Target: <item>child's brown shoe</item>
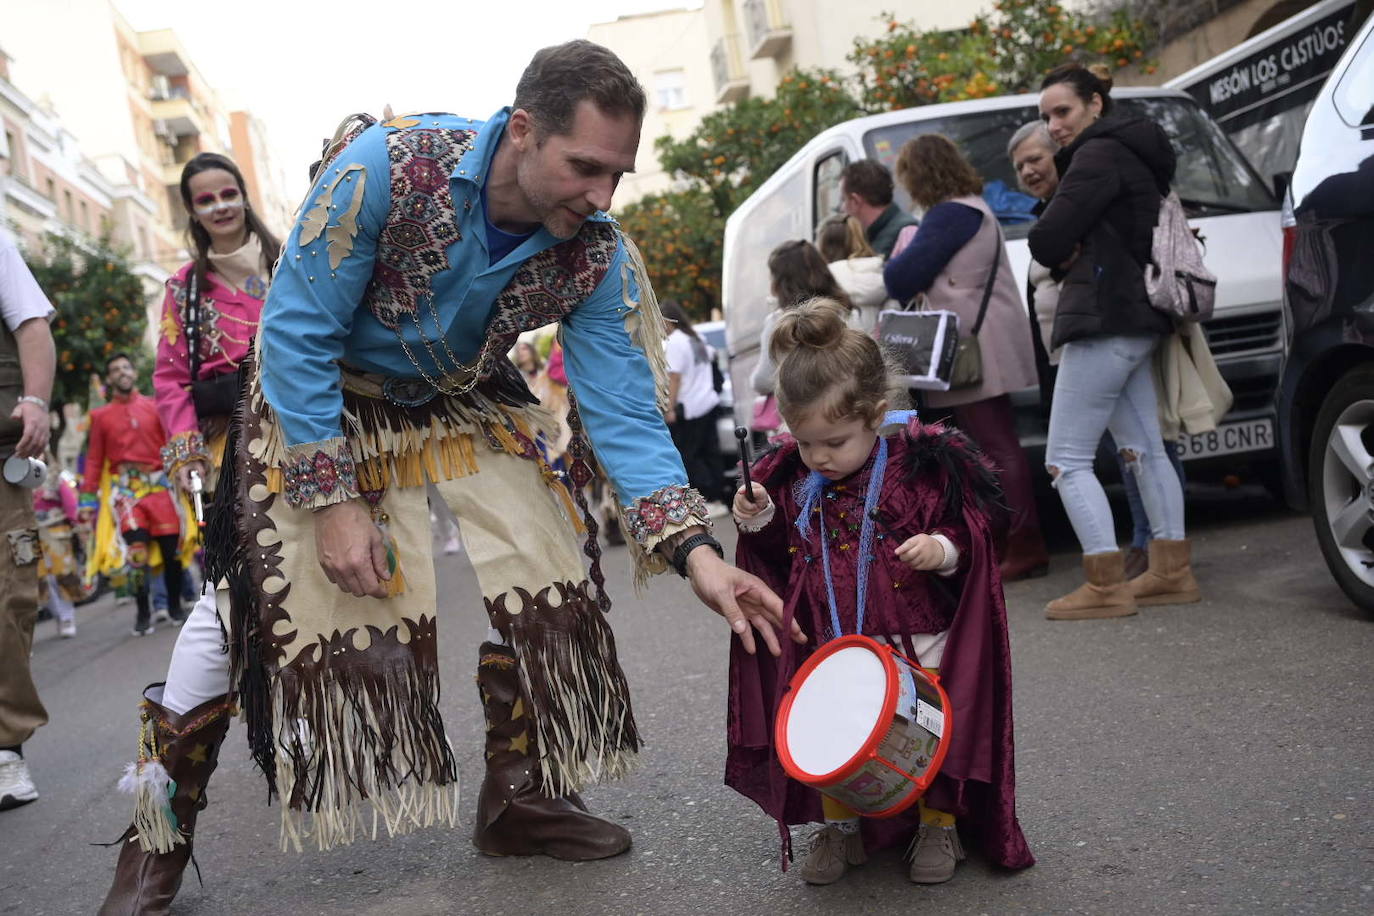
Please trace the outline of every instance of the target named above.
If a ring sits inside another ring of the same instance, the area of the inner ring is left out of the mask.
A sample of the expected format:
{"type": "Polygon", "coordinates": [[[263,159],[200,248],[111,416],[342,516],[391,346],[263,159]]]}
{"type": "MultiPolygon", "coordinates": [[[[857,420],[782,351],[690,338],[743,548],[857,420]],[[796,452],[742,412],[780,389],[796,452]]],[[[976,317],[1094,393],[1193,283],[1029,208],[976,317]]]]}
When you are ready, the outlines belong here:
{"type": "Polygon", "coordinates": [[[825,885],[838,881],[846,872],[850,865],[862,865],[868,860],[859,831],[846,832],[836,825],[826,825],[812,834],[810,850],[797,871],[808,884],[825,885]]]}
{"type": "Polygon", "coordinates": [[[908,877],[913,883],[930,884],[943,883],[953,877],[957,863],[966,858],[955,827],[937,827],[923,823],[918,826],[918,831],[909,854],[911,859],[908,877]]]}

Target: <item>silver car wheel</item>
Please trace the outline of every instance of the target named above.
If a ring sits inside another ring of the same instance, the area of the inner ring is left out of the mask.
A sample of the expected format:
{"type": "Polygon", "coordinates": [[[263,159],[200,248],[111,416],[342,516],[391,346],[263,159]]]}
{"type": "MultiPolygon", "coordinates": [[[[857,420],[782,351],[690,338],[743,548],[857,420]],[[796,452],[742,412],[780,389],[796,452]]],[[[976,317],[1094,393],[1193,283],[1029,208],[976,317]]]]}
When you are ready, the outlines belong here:
{"type": "Polygon", "coordinates": [[[1374,426],[1374,400],[1360,400],[1347,405],[1332,427],[1326,443],[1321,471],[1321,495],[1331,536],[1350,573],[1366,585],[1374,588],[1374,552],[1365,543],[1374,522],[1374,457],[1364,442],[1364,432],[1374,426]]]}

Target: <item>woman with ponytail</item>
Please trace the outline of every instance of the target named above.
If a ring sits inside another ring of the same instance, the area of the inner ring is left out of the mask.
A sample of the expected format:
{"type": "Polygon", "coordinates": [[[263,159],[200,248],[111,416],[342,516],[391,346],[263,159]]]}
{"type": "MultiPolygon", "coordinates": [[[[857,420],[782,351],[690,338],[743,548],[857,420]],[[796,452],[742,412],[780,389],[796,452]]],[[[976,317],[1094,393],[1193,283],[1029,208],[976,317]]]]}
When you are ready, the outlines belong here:
{"type": "Polygon", "coordinates": [[[190,472],[198,472],[208,489],[212,484],[210,473],[221,461],[224,438],[238,395],[237,370],[257,332],[260,316],[280,244],[252,207],[242,174],[230,158],[214,153],[200,153],[183,167],[179,191],[187,216],[188,244],[194,256],[168,279],[154,374],[155,404],[169,440],[163,450],[163,467],[183,492],[190,490],[190,472]]]}
{"type": "Polygon", "coordinates": [[[1041,86],[1040,111],[1058,151],[1055,158],[1060,184],[1028,237],[1032,256],[1062,282],[1053,324],[1051,347],[1062,349],[1051,409],[1045,462],[1082,548],[1086,584],[1046,606],[1051,620],[1130,616],[1138,606],[1197,602],[1201,595],[1190,565],[1190,547],[1185,535],[1182,487],[1162,443],[1151,358],[1161,338],[1173,332],[1172,320],[1151,306],[1144,286],[1143,267],[1151,258],[1153,232],[1163,196],[1168,194],[1177,159],[1169,140],[1157,123],[1140,117],[1114,114],[1110,96],[1111,80],[1105,69],[1066,64],[1047,74],[1041,86]],[[1093,461],[1104,430],[1111,433],[1129,474],[1134,476],[1152,528],[1147,572],[1128,581],[1108,499],[1094,472],[1093,461]]]}

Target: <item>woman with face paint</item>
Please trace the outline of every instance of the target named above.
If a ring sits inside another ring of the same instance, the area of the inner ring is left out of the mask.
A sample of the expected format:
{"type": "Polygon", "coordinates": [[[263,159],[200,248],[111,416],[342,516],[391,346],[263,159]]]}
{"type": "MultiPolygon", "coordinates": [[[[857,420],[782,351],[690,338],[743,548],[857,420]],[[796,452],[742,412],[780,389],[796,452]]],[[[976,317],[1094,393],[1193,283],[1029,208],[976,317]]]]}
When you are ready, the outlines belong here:
{"type": "Polygon", "coordinates": [[[163,464],[169,476],[184,493],[191,490],[191,472],[197,472],[207,491],[213,485],[213,473],[221,461],[225,433],[238,396],[237,369],[254,338],[280,244],[251,207],[242,173],[229,158],[213,153],[200,153],[185,165],[180,180],[181,197],[187,214],[188,246],[194,257],[168,280],[154,374],[155,402],[169,440],[163,450],[163,464]]]}

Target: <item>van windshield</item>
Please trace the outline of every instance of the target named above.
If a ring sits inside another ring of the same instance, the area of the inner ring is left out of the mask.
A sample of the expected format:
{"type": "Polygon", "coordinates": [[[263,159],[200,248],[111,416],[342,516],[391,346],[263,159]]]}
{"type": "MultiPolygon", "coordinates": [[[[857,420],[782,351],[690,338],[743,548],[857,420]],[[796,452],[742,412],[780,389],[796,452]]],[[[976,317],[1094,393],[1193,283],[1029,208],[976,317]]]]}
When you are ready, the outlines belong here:
{"type": "MultiPolygon", "coordinates": [[[[1179,160],[1174,186],[1190,215],[1209,216],[1277,209],[1277,204],[1269,191],[1227,137],[1190,99],[1174,97],[1154,98],[1123,98],[1115,100],[1121,110],[1159,122],[1172,141],[1179,160]]],[[[867,154],[891,169],[904,142],[923,133],[941,133],[956,141],[985,180],[984,196],[1002,223],[1008,238],[1024,237],[1032,224],[1034,199],[1020,191],[1005,146],[1017,127],[1039,117],[1036,108],[1029,106],[919,120],[919,109],[911,110],[913,121],[869,130],[863,138],[867,154]]],[[[896,189],[899,205],[909,210],[913,204],[900,186],[896,189]]]]}

